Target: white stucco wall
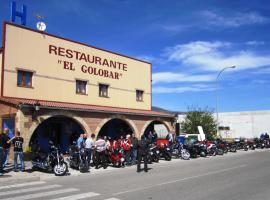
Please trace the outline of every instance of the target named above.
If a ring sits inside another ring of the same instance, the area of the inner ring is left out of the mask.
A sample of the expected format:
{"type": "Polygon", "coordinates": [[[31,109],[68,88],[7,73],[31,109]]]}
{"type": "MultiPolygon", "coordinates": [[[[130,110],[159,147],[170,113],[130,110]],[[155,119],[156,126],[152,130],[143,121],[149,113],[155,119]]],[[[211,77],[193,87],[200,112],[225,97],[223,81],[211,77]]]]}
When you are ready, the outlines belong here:
{"type": "MultiPolygon", "coordinates": [[[[219,126],[230,127],[230,131],[221,131],[222,136],[225,137],[234,137],[232,138],[243,137],[248,138],[259,137],[261,133],[267,132],[269,135],[270,131],[270,110],[265,110],[263,111],[255,111],[235,112],[231,112],[219,113],[219,126]]],[[[184,120],[184,115],[179,115],[178,117],[178,121],[180,122],[184,120]]],[[[215,115],[214,113],[214,117],[216,117],[215,115]]]]}

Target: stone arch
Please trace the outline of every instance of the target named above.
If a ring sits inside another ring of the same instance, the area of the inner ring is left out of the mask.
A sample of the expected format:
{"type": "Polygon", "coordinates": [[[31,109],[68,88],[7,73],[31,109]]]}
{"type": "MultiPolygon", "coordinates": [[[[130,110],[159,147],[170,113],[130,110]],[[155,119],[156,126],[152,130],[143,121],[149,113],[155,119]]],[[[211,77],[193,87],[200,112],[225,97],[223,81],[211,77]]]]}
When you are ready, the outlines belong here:
{"type": "Polygon", "coordinates": [[[37,127],[44,121],[52,117],[59,116],[67,117],[72,119],[76,121],[77,123],[81,125],[81,126],[87,134],[91,134],[92,132],[90,128],[86,122],[80,117],[76,115],[73,113],[66,111],[62,110],[64,111],[56,111],[50,112],[48,113],[37,117],[37,120],[33,121],[31,126],[29,129],[29,134],[27,138],[26,144],[30,145],[29,144],[30,140],[37,127]]]}
{"type": "Polygon", "coordinates": [[[147,128],[151,123],[155,122],[155,121],[160,123],[164,125],[167,129],[168,131],[172,131],[172,127],[170,126],[169,122],[163,121],[159,119],[156,119],[152,120],[148,120],[144,125],[141,131],[139,136],[143,135],[147,128]]]}
{"type": "Polygon", "coordinates": [[[101,129],[105,124],[111,120],[115,119],[119,119],[122,120],[128,124],[135,134],[136,135],[138,134],[138,130],[135,124],[132,120],[129,119],[124,116],[120,115],[113,115],[111,116],[109,117],[111,118],[107,118],[102,120],[101,121],[98,125],[94,133],[97,136],[101,129]]]}

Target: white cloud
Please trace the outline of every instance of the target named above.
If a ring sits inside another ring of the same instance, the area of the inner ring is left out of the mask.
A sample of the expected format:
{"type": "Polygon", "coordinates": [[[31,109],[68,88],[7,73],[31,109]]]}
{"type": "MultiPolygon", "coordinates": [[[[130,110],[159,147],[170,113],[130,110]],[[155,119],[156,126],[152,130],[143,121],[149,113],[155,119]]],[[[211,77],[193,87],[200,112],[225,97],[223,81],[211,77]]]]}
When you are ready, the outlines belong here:
{"type": "Polygon", "coordinates": [[[246,45],[253,46],[263,45],[266,43],[262,41],[249,41],[245,43],[246,45]]]}
{"type": "Polygon", "coordinates": [[[166,49],[166,55],[168,56],[168,60],[171,61],[180,61],[194,55],[204,55],[212,52],[218,49],[218,48],[225,47],[223,48],[230,46],[230,43],[226,42],[214,41],[216,42],[195,41],[197,42],[193,42],[185,44],[178,45],[166,49]]]}
{"type": "Polygon", "coordinates": [[[230,43],[217,41],[214,42],[196,41],[185,44],[177,45],[171,48],[167,48],[166,53],[169,61],[175,61],[180,62],[185,65],[192,67],[197,67],[203,70],[217,71],[225,67],[234,65],[236,66],[235,70],[241,70],[253,68],[257,68],[270,65],[270,55],[262,56],[258,55],[254,52],[250,51],[233,51],[230,43]]]}
{"type": "Polygon", "coordinates": [[[260,24],[264,24],[269,23],[269,19],[255,12],[245,13],[231,13],[230,16],[232,17],[226,17],[209,10],[206,10],[201,12],[201,15],[205,20],[208,25],[214,27],[234,28],[235,28],[246,25],[260,24]]]}
{"type": "Polygon", "coordinates": [[[191,75],[182,73],[166,72],[160,72],[158,73],[154,73],[152,77],[153,81],[153,84],[161,83],[165,83],[182,82],[207,82],[215,80],[215,76],[209,75],[191,75]]]}
{"type": "Polygon", "coordinates": [[[192,86],[178,87],[154,87],[153,89],[153,93],[157,93],[155,94],[162,93],[178,93],[191,92],[195,92],[212,91],[216,89],[216,88],[212,86],[204,85],[190,85],[192,86]]]}

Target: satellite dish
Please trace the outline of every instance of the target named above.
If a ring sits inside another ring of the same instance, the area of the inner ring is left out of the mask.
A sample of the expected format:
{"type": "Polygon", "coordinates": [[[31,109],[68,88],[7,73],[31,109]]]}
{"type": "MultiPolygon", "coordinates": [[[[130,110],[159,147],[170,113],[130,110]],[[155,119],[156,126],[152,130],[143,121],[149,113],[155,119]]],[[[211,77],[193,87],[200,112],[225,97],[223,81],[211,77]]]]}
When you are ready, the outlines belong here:
{"type": "Polygon", "coordinates": [[[46,29],[46,24],[43,22],[38,22],[37,25],[37,29],[40,31],[45,31],[46,29]]]}

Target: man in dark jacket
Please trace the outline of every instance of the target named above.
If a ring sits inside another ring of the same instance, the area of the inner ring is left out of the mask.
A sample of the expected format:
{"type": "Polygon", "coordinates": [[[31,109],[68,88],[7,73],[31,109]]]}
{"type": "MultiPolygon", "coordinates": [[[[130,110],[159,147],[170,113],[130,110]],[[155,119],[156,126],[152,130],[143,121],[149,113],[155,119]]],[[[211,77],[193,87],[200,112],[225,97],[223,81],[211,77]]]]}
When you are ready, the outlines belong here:
{"type": "Polygon", "coordinates": [[[149,140],[146,139],[144,135],[142,135],[140,141],[138,141],[137,146],[137,159],[138,157],[137,166],[137,172],[140,172],[141,170],[141,162],[143,158],[144,164],[144,171],[147,172],[148,172],[147,163],[147,157],[149,149],[149,140]]]}
{"type": "Polygon", "coordinates": [[[5,131],[1,134],[0,135],[0,176],[3,175],[3,166],[6,160],[6,152],[5,154],[7,147],[8,149],[9,144],[7,143],[9,139],[9,138],[6,133],[6,131],[5,131]]]}

